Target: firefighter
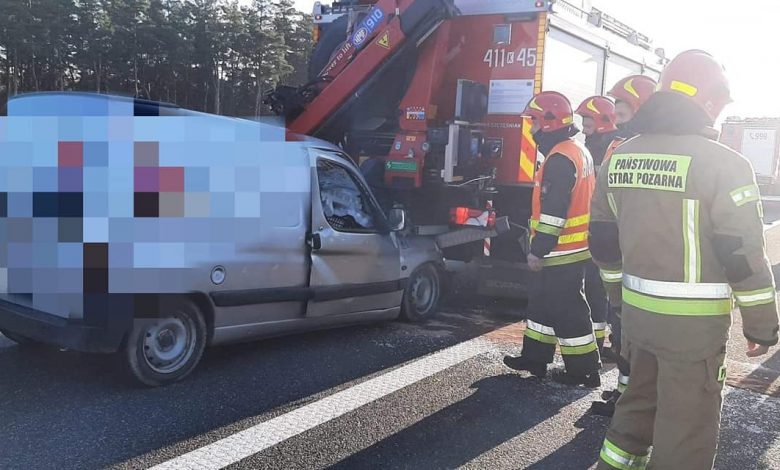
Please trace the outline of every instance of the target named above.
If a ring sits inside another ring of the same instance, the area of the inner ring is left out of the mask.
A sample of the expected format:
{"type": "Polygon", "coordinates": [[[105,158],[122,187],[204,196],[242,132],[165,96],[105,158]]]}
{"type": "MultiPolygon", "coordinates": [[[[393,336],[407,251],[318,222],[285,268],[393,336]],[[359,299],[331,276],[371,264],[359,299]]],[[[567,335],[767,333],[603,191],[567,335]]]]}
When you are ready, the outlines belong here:
{"type": "Polygon", "coordinates": [[[531,235],[532,239],[527,259],[531,271],[527,326],[521,355],[517,357],[506,356],[503,363],[515,370],[525,370],[538,377],[545,377],[548,363],[552,363],[557,343],[559,344],[565,365],[565,371],[557,371],[553,378],[559,382],[574,386],[581,385],[592,388],[600,386],[599,372],[601,365],[589,309],[583,291],[585,268],[591,257],[587,242],[590,202],[595,182],[593,162],[586,148],[572,138],[579,132],[573,121],[573,111],[567,98],[558,92],[541,92],[530,101],[524,113],[533,120],[534,138],[540,153],[546,158],[537,172],[532,199],[531,235]]]}
{"type": "MultiPolygon", "coordinates": [[[[592,96],[584,100],[575,112],[583,118],[583,132],[586,136],[585,145],[593,159],[597,173],[602,161],[609,146],[617,137],[618,131],[616,123],[615,104],[608,98],[601,96],[592,96]]],[[[585,296],[591,310],[591,317],[601,357],[604,359],[604,345],[609,305],[598,267],[591,260],[586,267],[585,280],[585,296]]]]}
{"type": "MultiPolygon", "coordinates": [[[[617,388],[603,392],[602,397],[603,401],[596,401],[591,404],[591,411],[596,414],[609,417],[613,416],[616,402],[627,385],[629,380],[629,363],[620,355],[621,335],[620,306],[620,278],[619,274],[602,271],[601,276],[607,288],[608,296],[611,300],[608,315],[608,322],[611,328],[610,341],[610,348],[603,350],[602,359],[607,360],[614,360],[617,364],[619,371],[617,388]]],[[[643,75],[632,75],[619,80],[607,94],[615,99],[615,113],[618,130],[617,135],[607,149],[603,160],[608,160],[617,147],[627,139],[635,136],[632,127],[632,120],[639,109],[650,97],[655,91],[657,83],[654,79],[643,75]]]]}
{"type": "Polygon", "coordinates": [[[664,69],[657,89],[631,122],[638,136],[620,145],[600,173],[593,201],[589,245],[598,266],[622,276],[623,354],[630,361],[631,381],[619,401],[600,454],[598,469],[638,469],[646,467],[650,446],[654,447],[648,468],[698,470],[711,469],[716,455],[723,387],[726,376],[724,360],[734,298],[740,309],[750,358],[764,355],[778,340],[778,318],[773,275],[765,254],[760,200],[752,166],[747,159],[715,141],[714,123],[731,99],[724,68],[708,53],[696,50],[681,53],[664,69]]]}

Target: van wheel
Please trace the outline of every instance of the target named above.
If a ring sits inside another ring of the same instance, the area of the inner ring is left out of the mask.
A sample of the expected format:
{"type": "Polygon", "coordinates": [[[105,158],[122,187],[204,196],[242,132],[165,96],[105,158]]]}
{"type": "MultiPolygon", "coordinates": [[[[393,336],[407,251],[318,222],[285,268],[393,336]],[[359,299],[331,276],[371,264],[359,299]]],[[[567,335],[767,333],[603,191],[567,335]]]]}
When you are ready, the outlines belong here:
{"type": "Polygon", "coordinates": [[[412,322],[422,322],[430,319],[436,314],[441,293],[441,276],[437,268],[432,264],[424,264],[416,269],[412,274],[408,280],[406,288],[404,293],[401,314],[402,319],[412,322]]]}
{"type": "Polygon", "coordinates": [[[160,316],[153,318],[136,318],[133,322],[133,327],[126,342],[125,359],[133,376],[147,386],[162,386],[181,380],[191,372],[199,362],[206,346],[207,330],[203,315],[191,301],[182,300],[161,311],[160,316]]]}

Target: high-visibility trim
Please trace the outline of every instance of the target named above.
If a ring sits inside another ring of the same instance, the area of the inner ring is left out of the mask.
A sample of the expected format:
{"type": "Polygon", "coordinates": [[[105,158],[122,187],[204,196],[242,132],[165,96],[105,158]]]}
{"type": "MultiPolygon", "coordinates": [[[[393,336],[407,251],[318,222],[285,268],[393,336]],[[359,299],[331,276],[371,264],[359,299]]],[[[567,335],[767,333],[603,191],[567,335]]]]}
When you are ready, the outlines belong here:
{"type": "Polygon", "coordinates": [[[624,285],[622,291],[622,300],[627,304],[649,312],[668,315],[687,316],[706,316],[729,315],[732,307],[732,303],[731,299],[709,299],[705,300],[695,299],[671,299],[657,298],[636,292],[629,289],[624,285]]]}
{"type": "Polygon", "coordinates": [[[696,96],[698,92],[698,88],[690,84],[677,80],[673,80],[670,85],[670,90],[677,91],[686,95],[692,97],[696,96]]]}
{"type": "Polygon", "coordinates": [[[629,382],[629,376],[621,374],[619,374],[618,377],[618,382],[617,391],[622,394],[628,388],[629,382]]]}
{"type": "Polygon", "coordinates": [[[574,252],[570,254],[566,252],[557,252],[562,254],[555,254],[556,252],[553,252],[542,260],[543,266],[553,266],[569,264],[591,259],[591,255],[589,249],[574,252]]]}
{"type": "Polygon", "coordinates": [[[605,330],[607,326],[607,323],[605,322],[594,322],[593,325],[594,329],[601,330],[605,330]]]}
{"type": "Polygon", "coordinates": [[[699,233],[699,220],[700,204],[699,200],[684,199],[683,212],[684,261],[685,282],[695,282],[697,283],[701,281],[701,255],[699,233]]]}
{"type": "Polygon", "coordinates": [[[608,270],[600,269],[600,275],[602,280],[607,283],[617,283],[622,282],[623,276],[623,272],[618,270],[608,270]]]}
{"type": "MultiPolygon", "coordinates": [[[[533,124],[531,118],[523,117],[522,122],[521,140],[519,166],[518,182],[532,182],[534,179],[535,167],[536,149],[531,131],[533,124]]],[[[540,49],[537,53],[541,53],[540,49]]]]}
{"type": "Polygon", "coordinates": [[[601,113],[596,107],[594,103],[595,100],[594,99],[590,99],[586,105],[589,110],[598,115],[602,114],[601,113]]]}
{"type": "Polygon", "coordinates": [[[727,376],[726,366],[722,364],[719,368],[718,373],[718,379],[717,377],[718,382],[724,382],[727,376]]]}
{"type": "Polygon", "coordinates": [[[626,273],[623,277],[623,285],[634,291],[645,294],[661,297],[688,299],[730,299],[732,294],[729,284],[723,283],[688,283],[650,280],[631,275],[626,273]]]}
{"type": "Polygon", "coordinates": [[[598,347],[594,339],[594,342],[586,345],[580,346],[565,346],[561,345],[560,348],[561,354],[570,356],[573,355],[584,355],[592,352],[597,351],[598,347]]]}
{"type": "Polygon", "coordinates": [[[561,228],[545,224],[546,223],[538,222],[534,224],[532,222],[532,228],[538,232],[547,234],[555,236],[559,236],[562,230],[561,228]]]}
{"type": "Polygon", "coordinates": [[[621,449],[607,439],[605,439],[600,455],[601,459],[606,463],[619,470],[640,470],[646,468],[648,460],[647,456],[641,456],[629,453],[621,449]]]}
{"type": "Polygon", "coordinates": [[[589,344],[595,341],[594,334],[589,334],[580,337],[570,338],[558,338],[559,342],[562,346],[572,346],[570,347],[583,346],[589,344]]]}
{"type": "Polygon", "coordinates": [[[566,224],[567,220],[562,218],[557,217],[545,214],[541,214],[539,222],[556,227],[563,228],[566,224]]]}
{"type": "Polygon", "coordinates": [[[530,329],[526,329],[525,333],[525,337],[533,339],[542,343],[555,345],[557,342],[557,338],[554,336],[550,336],[530,329]]]}
{"type": "Polygon", "coordinates": [[[738,306],[745,307],[769,304],[775,302],[776,298],[775,287],[770,287],[751,291],[735,291],[734,294],[738,306]]]}
{"type": "Polygon", "coordinates": [[[617,217],[617,206],[616,202],[612,193],[607,193],[607,197],[610,208],[612,211],[614,216],[617,217]]]}
{"type": "Polygon", "coordinates": [[[565,228],[570,228],[577,227],[588,224],[590,221],[590,214],[583,215],[567,219],[565,224],[565,228]]]}
{"type": "Polygon", "coordinates": [[[588,231],[581,232],[577,232],[565,235],[560,235],[557,242],[561,245],[572,243],[579,242],[587,240],[588,236],[588,231]]]}
{"type": "Polygon", "coordinates": [[[606,330],[604,329],[594,329],[594,334],[597,340],[600,339],[605,339],[606,337],[606,330]]]}
{"type": "Polygon", "coordinates": [[[583,355],[597,350],[598,348],[594,334],[590,334],[579,337],[571,338],[557,338],[560,345],[561,354],[566,355],[583,355]]]}
{"type": "Polygon", "coordinates": [[[587,248],[580,248],[582,249],[566,250],[554,250],[550,252],[547,256],[552,257],[557,257],[580,253],[587,251],[587,248]]]}
{"type": "Polygon", "coordinates": [[[555,337],[556,335],[554,328],[546,326],[542,324],[535,322],[532,320],[527,320],[527,328],[538,332],[547,335],[555,337]]]}
{"type": "Polygon", "coordinates": [[[752,184],[750,185],[744,186],[735,190],[730,192],[730,195],[733,201],[738,207],[753,201],[758,201],[760,198],[760,194],[759,189],[756,185],[752,184]]]}
{"type": "Polygon", "coordinates": [[[606,337],[606,333],[607,323],[605,322],[594,322],[593,324],[594,334],[596,339],[603,339],[606,337]]]}
{"type": "Polygon", "coordinates": [[[531,320],[527,320],[527,328],[525,332],[526,336],[542,343],[557,345],[557,340],[554,329],[531,320]]]}
{"type": "Polygon", "coordinates": [[[624,90],[631,94],[633,96],[638,99],[640,99],[640,96],[633,86],[633,82],[634,80],[633,78],[626,81],[623,86],[624,90]]]}

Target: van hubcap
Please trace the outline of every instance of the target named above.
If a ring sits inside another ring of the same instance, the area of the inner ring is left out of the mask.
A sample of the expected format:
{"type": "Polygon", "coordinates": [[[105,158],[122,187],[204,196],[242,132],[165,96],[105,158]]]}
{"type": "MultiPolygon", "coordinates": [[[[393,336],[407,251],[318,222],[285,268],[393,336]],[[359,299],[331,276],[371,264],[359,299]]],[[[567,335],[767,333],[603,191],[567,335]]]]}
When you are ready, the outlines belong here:
{"type": "Polygon", "coordinates": [[[159,373],[171,373],[176,371],[189,360],[195,348],[195,340],[196,332],[194,323],[187,317],[182,315],[177,315],[172,317],[159,319],[156,323],[149,325],[144,332],[143,337],[144,357],[150,368],[159,373]]]}
{"type": "Polygon", "coordinates": [[[411,296],[415,309],[421,313],[426,313],[432,306],[435,296],[435,290],[434,281],[429,277],[425,275],[420,275],[415,278],[413,282],[411,296]]]}

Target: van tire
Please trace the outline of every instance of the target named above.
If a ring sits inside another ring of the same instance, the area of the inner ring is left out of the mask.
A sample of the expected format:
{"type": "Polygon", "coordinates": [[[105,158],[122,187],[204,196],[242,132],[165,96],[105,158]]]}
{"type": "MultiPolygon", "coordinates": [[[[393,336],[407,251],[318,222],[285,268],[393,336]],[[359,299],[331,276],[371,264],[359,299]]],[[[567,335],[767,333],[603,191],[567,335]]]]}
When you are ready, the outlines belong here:
{"type": "Polygon", "coordinates": [[[181,380],[192,372],[200,361],[206,346],[208,334],[206,323],[203,315],[193,302],[187,299],[179,299],[162,308],[159,316],[147,318],[135,318],[123,352],[125,362],[134,378],[145,385],[153,387],[167,385],[181,380]]]}
{"type": "Polygon", "coordinates": [[[433,263],[428,263],[420,266],[410,275],[404,292],[401,313],[401,318],[406,321],[413,322],[421,322],[426,321],[434,317],[437,311],[439,302],[441,295],[442,277],[437,267],[433,263]]]}

